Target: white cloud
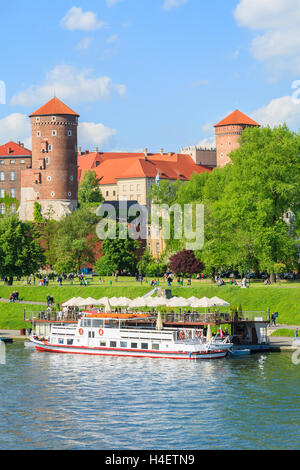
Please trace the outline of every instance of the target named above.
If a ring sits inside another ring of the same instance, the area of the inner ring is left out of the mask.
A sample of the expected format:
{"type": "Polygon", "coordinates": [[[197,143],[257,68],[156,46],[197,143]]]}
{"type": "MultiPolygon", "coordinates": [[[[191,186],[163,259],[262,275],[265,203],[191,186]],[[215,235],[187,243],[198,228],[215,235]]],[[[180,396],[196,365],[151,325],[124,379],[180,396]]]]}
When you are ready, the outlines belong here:
{"type": "Polygon", "coordinates": [[[238,5],[235,10],[234,15],[239,25],[254,30],[256,35],[253,39],[251,45],[251,52],[256,59],[267,62],[273,69],[278,71],[284,68],[294,71],[300,71],[299,49],[300,45],[299,25],[300,19],[300,0],[240,0],[238,5]]]}
{"type": "Polygon", "coordinates": [[[209,138],[205,138],[200,141],[197,143],[197,147],[199,147],[209,149],[215,149],[216,147],[216,141],[215,137],[211,137],[209,138]]]}
{"type": "Polygon", "coordinates": [[[108,7],[112,7],[116,5],[116,4],[121,2],[122,1],[124,0],[106,0],[106,3],[108,7]]]}
{"type": "Polygon", "coordinates": [[[89,37],[85,37],[80,40],[76,47],[77,50],[81,51],[88,50],[92,43],[93,43],[94,39],[94,38],[89,37]]]}
{"type": "Polygon", "coordinates": [[[271,127],[281,125],[285,123],[291,127],[296,127],[300,126],[300,104],[296,103],[292,96],[286,96],[278,98],[272,100],[266,105],[258,109],[249,116],[255,120],[255,121],[264,126],[268,125],[271,127]]]}
{"type": "Polygon", "coordinates": [[[31,128],[28,116],[18,113],[14,113],[0,119],[0,143],[3,144],[10,141],[20,141],[24,143],[26,148],[31,148],[31,128]]]}
{"type": "Polygon", "coordinates": [[[182,5],[187,3],[189,1],[187,0],[164,0],[163,7],[164,9],[168,11],[174,8],[176,8],[182,5]]]}
{"type": "Polygon", "coordinates": [[[88,11],[84,12],[81,8],[74,6],[68,11],[66,15],[61,21],[61,26],[65,29],[72,31],[77,30],[90,31],[99,29],[104,26],[105,23],[97,19],[97,15],[92,11],[88,11]]]}
{"type": "Polygon", "coordinates": [[[126,86],[123,84],[114,84],[109,76],[105,76],[91,77],[91,70],[84,69],[79,71],[73,67],[65,65],[58,65],[46,75],[44,83],[40,85],[33,85],[13,96],[11,100],[12,105],[30,106],[43,103],[50,99],[55,95],[61,99],[73,103],[86,102],[95,102],[110,98],[111,94],[116,93],[123,97],[126,93],[126,86]]]}
{"type": "Polygon", "coordinates": [[[112,35],[106,40],[106,43],[110,44],[115,43],[118,39],[118,35],[116,34],[112,35]]]}
{"type": "Polygon", "coordinates": [[[116,130],[107,127],[100,123],[87,122],[79,123],[78,130],[78,141],[80,146],[84,146],[89,147],[93,145],[99,146],[109,141],[112,137],[116,135],[116,130]]]}

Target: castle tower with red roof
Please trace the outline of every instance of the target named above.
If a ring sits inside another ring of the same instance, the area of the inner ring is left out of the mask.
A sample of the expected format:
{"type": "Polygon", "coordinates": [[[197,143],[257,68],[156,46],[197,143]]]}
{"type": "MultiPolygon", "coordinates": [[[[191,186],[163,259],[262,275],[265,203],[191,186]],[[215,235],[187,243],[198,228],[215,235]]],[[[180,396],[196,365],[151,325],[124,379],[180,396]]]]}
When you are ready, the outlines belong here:
{"type": "Polygon", "coordinates": [[[78,198],[77,157],[77,131],[79,115],[55,97],[29,116],[31,121],[32,131],[32,168],[22,172],[21,181],[21,202],[19,210],[21,220],[33,220],[34,203],[38,202],[41,206],[43,215],[50,213],[52,218],[59,219],[78,207],[78,198]]]}
{"type": "Polygon", "coordinates": [[[238,110],[236,110],[224,119],[214,126],[215,128],[216,139],[217,155],[217,166],[222,167],[231,162],[229,155],[232,151],[240,147],[239,139],[240,139],[243,130],[247,127],[259,127],[260,125],[250,118],[238,110]]]}

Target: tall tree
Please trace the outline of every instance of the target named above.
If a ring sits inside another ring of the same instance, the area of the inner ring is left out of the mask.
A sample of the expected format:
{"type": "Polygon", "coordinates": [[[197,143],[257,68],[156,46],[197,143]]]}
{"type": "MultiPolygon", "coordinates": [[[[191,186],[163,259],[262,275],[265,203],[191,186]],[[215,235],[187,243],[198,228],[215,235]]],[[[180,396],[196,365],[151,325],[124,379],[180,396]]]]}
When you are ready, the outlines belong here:
{"type": "Polygon", "coordinates": [[[99,182],[100,181],[97,177],[96,172],[92,170],[89,170],[85,172],[79,187],[78,196],[79,203],[84,206],[85,205],[95,203],[95,204],[100,203],[104,200],[100,189],[99,182]]]}
{"type": "Polygon", "coordinates": [[[45,259],[43,250],[37,238],[38,238],[34,225],[32,224],[19,221],[17,215],[8,217],[0,218],[0,275],[3,277],[7,276],[11,285],[15,276],[28,276],[34,274],[43,266],[45,259]]]}
{"type": "Polygon", "coordinates": [[[55,254],[56,260],[54,267],[57,272],[72,272],[79,271],[87,264],[94,263],[96,250],[95,247],[98,240],[95,235],[95,226],[98,219],[88,208],[82,208],[75,211],[70,215],[64,218],[59,224],[55,240],[55,254]]]}
{"type": "Polygon", "coordinates": [[[169,267],[173,273],[182,276],[188,275],[197,274],[202,272],[204,268],[204,264],[196,257],[194,251],[190,250],[184,250],[177,253],[172,256],[169,261],[169,267]]]}

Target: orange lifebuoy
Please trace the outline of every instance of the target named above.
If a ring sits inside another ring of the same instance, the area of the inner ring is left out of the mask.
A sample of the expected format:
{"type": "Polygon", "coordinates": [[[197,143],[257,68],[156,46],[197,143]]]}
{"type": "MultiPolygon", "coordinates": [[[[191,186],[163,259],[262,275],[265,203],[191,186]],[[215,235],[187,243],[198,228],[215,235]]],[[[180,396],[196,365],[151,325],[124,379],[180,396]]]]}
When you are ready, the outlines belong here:
{"type": "Polygon", "coordinates": [[[79,330],[79,334],[82,335],[84,334],[84,331],[81,327],[79,330]]]}
{"type": "Polygon", "coordinates": [[[202,332],[200,331],[196,331],[196,336],[197,338],[201,338],[202,336],[202,332]]]}
{"type": "Polygon", "coordinates": [[[179,338],[181,339],[185,339],[185,334],[182,330],[179,334],[179,338]]]}
{"type": "Polygon", "coordinates": [[[99,334],[101,337],[104,333],[103,329],[99,329],[99,334]]]}

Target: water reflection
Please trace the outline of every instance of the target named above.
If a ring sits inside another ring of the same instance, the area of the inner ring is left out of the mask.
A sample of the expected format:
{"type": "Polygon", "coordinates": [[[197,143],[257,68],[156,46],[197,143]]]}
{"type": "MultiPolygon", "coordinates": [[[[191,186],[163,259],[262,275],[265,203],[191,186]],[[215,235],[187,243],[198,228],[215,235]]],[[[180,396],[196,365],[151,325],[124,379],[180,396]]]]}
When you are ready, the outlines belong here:
{"type": "Polygon", "coordinates": [[[6,365],[0,368],[0,416],[1,422],[0,449],[212,449],[299,448],[299,388],[300,368],[292,365],[289,355],[281,354],[258,355],[235,359],[197,362],[146,359],[83,356],[37,353],[16,344],[8,349],[6,365]]]}

